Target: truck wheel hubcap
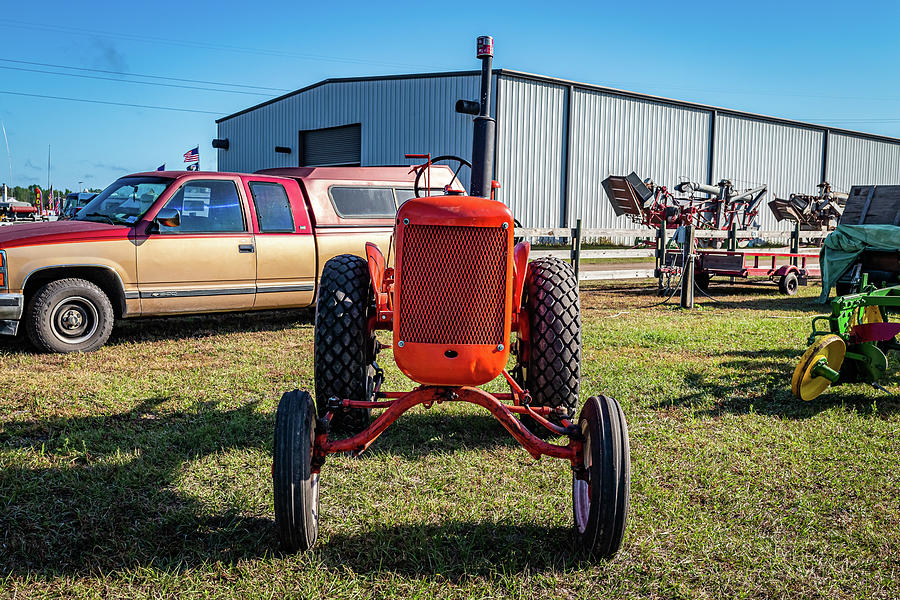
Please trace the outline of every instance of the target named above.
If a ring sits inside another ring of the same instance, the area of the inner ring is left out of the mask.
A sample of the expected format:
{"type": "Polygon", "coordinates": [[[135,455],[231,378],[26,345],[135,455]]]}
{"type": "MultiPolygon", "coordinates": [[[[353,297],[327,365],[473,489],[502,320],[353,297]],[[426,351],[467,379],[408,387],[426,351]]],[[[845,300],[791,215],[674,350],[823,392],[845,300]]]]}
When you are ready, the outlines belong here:
{"type": "Polygon", "coordinates": [[[51,317],[51,324],[54,335],[59,339],[67,343],[74,344],[82,342],[88,339],[96,332],[98,325],[98,312],[93,303],[82,297],[76,296],[66,298],[57,304],[51,317]]]}

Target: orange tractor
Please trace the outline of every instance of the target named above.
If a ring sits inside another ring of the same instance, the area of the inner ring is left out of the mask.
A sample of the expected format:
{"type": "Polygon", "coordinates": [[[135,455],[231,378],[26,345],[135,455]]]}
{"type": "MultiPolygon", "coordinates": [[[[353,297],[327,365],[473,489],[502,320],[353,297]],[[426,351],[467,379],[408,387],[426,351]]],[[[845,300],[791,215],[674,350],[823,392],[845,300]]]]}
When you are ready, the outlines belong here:
{"type": "MultiPolygon", "coordinates": [[[[630,493],[629,438],[624,414],[616,400],[603,396],[589,398],[575,421],[580,386],[581,330],[578,282],[571,266],[554,258],[541,258],[528,263],[530,246],[526,241],[513,245],[514,219],[508,207],[492,198],[496,183],[491,181],[495,121],[489,115],[493,40],[486,36],[478,39],[478,56],[482,61],[481,102],[458,102],[457,111],[476,114],[470,196],[447,186],[445,196],[422,197],[418,183],[415,198],[404,203],[398,211],[394,234],[395,267],[388,267],[381,249],[367,243],[367,259],[345,254],[328,260],[321,277],[315,323],[315,403],[308,392],[296,390],[283,394],[276,413],[273,476],[276,529],[282,546],[287,551],[307,550],[315,543],[318,531],[319,474],[328,454],[342,452],[361,453],[396,419],[414,406],[466,401],[486,408],[535,459],[544,455],[569,460],[573,474],[573,509],[577,547],[598,558],[611,557],[619,549],[625,529],[630,493]],[[419,386],[407,393],[382,390],[383,374],[376,361],[378,353],[391,348],[398,368],[419,386]],[[478,387],[501,376],[507,381],[511,392],[491,394],[478,387]],[[376,340],[376,330],[391,330],[394,343],[386,345],[376,340]],[[566,436],[565,445],[546,441],[551,436],[566,436]],[[515,358],[515,368],[506,370],[510,352],[515,358]],[[373,422],[371,412],[383,411],[373,422]]],[[[427,180],[430,158],[418,172],[427,180]]],[[[454,157],[461,166],[468,161],[454,157]]]]}

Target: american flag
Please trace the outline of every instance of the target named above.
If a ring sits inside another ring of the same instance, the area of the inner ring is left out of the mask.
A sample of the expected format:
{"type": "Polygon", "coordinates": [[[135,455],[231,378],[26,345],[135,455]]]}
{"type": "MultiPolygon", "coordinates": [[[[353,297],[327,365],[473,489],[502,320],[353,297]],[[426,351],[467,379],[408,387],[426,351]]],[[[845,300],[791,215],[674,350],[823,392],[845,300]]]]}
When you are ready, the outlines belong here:
{"type": "Polygon", "coordinates": [[[184,154],[184,162],[186,163],[199,162],[199,146],[190,150],[184,154]]]}

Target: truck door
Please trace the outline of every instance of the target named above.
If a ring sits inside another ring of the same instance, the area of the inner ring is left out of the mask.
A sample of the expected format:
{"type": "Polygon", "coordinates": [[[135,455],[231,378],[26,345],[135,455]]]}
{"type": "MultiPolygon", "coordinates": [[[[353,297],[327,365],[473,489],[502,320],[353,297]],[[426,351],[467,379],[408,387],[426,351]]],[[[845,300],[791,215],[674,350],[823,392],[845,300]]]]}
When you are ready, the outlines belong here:
{"type": "Polygon", "coordinates": [[[193,179],[184,183],[168,200],[156,215],[179,213],[180,223],[176,226],[161,225],[137,244],[137,267],[142,314],[156,314],[251,309],[255,298],[256,258],[253,235],[249,227],[249,216],[233,179],[193,179]]]}
{"type": "Polygon", "coordinates": [[[315,238],[301,190],[295,181],[251,180],[246,183],[256,220],[257,288],[255,308],[270,308],[306,306],[313,304],[317,269],[315,238]]]}

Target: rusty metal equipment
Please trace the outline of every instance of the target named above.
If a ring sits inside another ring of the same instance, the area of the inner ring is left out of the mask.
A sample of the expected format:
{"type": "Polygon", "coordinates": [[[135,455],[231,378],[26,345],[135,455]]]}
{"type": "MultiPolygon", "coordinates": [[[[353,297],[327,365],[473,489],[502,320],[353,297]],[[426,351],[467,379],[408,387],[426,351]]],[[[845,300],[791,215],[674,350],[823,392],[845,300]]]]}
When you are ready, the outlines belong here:
{"type": "Polygon", "coordinates": [[[705,230],[753,229],[757,227],[756,220],[759,205],[767,190],[765,185],[756,188],[740,191],[736,190],[730,180],[723,179],[716,186],[687,181],[677,184],[674,190],[687,195],[679,197],[673,195],[667,187],[654,184],[651,180],[642,181],[634,171],[628,176],[610,175],[601,182],[617,216],[627,215],[633,222],[649,227],[658,228],[663,224],[669,229],[692,224],[698,229],[705,230]]]}
{"type": "Polygon", "coordinates": [[[885,374],[888,368],[888,354],[900,351],[896,336],[900,331],[900,323],[890,322],[888,318],[889,311],[896,311],[900,306],[900,285],[878,289],[868,283],[863,274],[863,293],[835,297],[831,302],[831,315],[813,317],[811,334],[808,340],[809,347],[801,358],[792,375],[791,390],[796,397],[807,401],[816,398],[832,385],[846,383],[866,383],[883,390],[878,382],[885,374]],[[827,322],[826,326],[820,327],[821,322],[827,322]]]}
{"type": "MultiPolygon", "coordinates": [[[[492,38],[479,37],[477,55],[482,61],[482,101],[458,103],[458,111],[477,115],[473,144],[472,193],[410,198],[398,210],[393,241],[394,268],[375,244],[366,244],[366,259],[351,255],[337,256],[326,262],[319,285],[315,332],[315,402],[308,392],[296,390],[283,394],[276,416],[273,473],[276,530],[286,551],[306,550],[314,544],[319,528],[319,476],[329,453],[361,453],[405,412],[420,405],[428,408],[450,402],[467,402],[487,409],[534,458],[546,456],[568,460],[571,470],[576,547],[598,558],[610,557],[619,550],[627,520],[630,484],[629,435],[621,406],[607,396],[590,397],[575,418],[580,386],[581,331],[577,277],[568,263],[548,257],[529,262],[529,243],[513,244],[514,219],[507,206],[489,197],[497,185],[490,179],[494,123],[489,113],[492,38]],[[391,350],[398,368],[418,386],[407,392],[383,390],[384,374],[376,360],[380,352],[391,350]],[[509,385],[509,393],[490,393],[478,387],[500,377],[509,385]],[[376,332],[391,332],[392,343],[379,342],[376,332]],[[550,436],[565,436],[564,444],[545,440],[550,436]],[[507,362],[512,353],[516,367],[507,372],[507,362]],[[372,422],[371,411],[382,411],[372,422]]],[[[431,159],[417,169],[427,172],[431,159]]]]}
{"type": "Polygon", "coordinates": [[[768,203],[777,221],[789,220],[798,224],[803,231],[817,231],[833,229],[843,213],[848,194],[833,191],[829,182],[824,182],[817,185],[820,193],[815,196],[800,194],[791,194],[788,199],[776,198],[768,203]]]}

